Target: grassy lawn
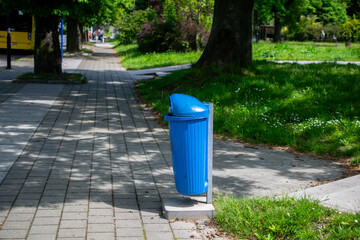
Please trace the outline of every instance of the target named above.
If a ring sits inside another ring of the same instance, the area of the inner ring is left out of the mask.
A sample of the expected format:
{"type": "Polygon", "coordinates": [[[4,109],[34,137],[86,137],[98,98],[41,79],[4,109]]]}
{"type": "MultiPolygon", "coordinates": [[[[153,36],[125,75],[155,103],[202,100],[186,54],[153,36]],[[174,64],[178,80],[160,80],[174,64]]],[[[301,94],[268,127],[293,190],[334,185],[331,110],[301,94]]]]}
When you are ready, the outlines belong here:
{"type": "Polygon", "coordinates": [[[227,72],[222,72],[218,69],[193,69],[178,71],[166,77],[139,83],[138,88],[143,99],[158,112],[163,116],[168,110],[168,97],[173,93],[182,93],[194,96],[200,100],[214,103],[214,132],[222,136],[249,142],[291,147],[302,152],[346,158],[350,158],[354,164],[360,164],[360,97],[360,67],[353,65],[321,64],[302,65],[294,64],[279,64],[262,61],[254,61],[253,67],[245,72],[240,72],[236,69],[228,69],[227,72]]]}
{"type": "MultiPolygon", "coordinates": [[[[258,44],[254,43],[253,46],[253,58],[256,60],[306,60],[329,61],[360,61],[360,43],[352,43],[352,47],[345,47],[345,43],[339,43],[337,48],[334,43],[316,43],[315,47],[312,42],[287,42],[279,44],[274,44],[270,42],[259,42],[258,44]]],[[[122,66],[129,70],[136,69],[140,69],[158,67],[175,65],[196,63],[203,52],[198,53],[194,51],[183,53],[165,52],[167,53],[153,53],[143,54],[138,51],[137,44],[123,45],[117,45],[116,41],[113,41],[115,48],[121,59],[122,66]]]]}
{"type": "Polygon", "coordinates": [[[216,198],[215,203],[216,210],[215,215],[215,223],[219,229],[230,234],[237,239],[262,239],[266,240],[279,239],[305,239],[309,240],[314,239],[342,239],[346,240],[351,239],[358,239],[360,235],[360,214],[341,213],[332,209],[320,206],[318,201],[312,201],[306,198],[295,200],[289,197],[285,197],[278,199],[268,197],[248,198],[235,198],[228,196],[216,198]]]}
{"type": "Polygon", "coordinates": [[[197,53],[196,51],[181,53],[170,52],[160,53],[151,53],[145,54],[141,53],[138,49],[137,44],[131,44],[129,45],[116,45],[115,49],[121,59],[121,65],[129,70],[141,69],[159,67],[177,65],[185,64],[194,63],[198,60],[202,53],[197,53]]]}
{"type": "Polygon", "coordinates": [[[352,43],[351,47],[345,47],[345,43],[338,43],[337,48],[335,43],[318,43],[317,42],[315,46],[312,42],[287,42],[279,44],[274,44],[270,42],[260,42],[257,44],[253,44],[253,58],[257,60],[303,60],[330,61],[360,61],[360,43],[352,43]]]}

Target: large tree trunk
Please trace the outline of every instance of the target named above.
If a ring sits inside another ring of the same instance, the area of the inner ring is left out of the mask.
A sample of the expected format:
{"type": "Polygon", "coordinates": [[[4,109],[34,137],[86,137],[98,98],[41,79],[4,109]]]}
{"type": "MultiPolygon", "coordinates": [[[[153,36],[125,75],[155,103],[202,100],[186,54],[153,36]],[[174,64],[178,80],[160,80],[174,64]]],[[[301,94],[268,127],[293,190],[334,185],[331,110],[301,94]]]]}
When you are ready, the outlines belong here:
{"type": "Polygon", "coordinates": [[[242,67],[250,65],[252,61],[252,17],[254,0],[215,0],[213,25],[212,26],[211,32],[208,43],[201,57],[195,67],[215,64],[220,67],[229,64],[233,64],[242,67]]]}
{"type": "Polygon", "coordinates": [[[273,42],[277,43],[281,41],[281,27],[282,29],[280,18],[278,17],[277,16],[275,12],[275,22],[274,31],[273,42]]]}
{"type": "Polygon", "coordinates": [[[50,15],[46,17],[42,17],[36,16],[35,19],[36,26],[35,37],[34,66],[34,73],[36,74],[51,73],[60,75],[62,74],[61,59],[58,28],[59,20],[59,16],[50,15]]]}
{"type": "Polygon", "coordinates": [[[67,40],[66,51],[69,52],[77,52],[81,50],[82,48],[82,36],[79,22],[77,21],[79,20],[69,17],[67,19],[67,40]]]}

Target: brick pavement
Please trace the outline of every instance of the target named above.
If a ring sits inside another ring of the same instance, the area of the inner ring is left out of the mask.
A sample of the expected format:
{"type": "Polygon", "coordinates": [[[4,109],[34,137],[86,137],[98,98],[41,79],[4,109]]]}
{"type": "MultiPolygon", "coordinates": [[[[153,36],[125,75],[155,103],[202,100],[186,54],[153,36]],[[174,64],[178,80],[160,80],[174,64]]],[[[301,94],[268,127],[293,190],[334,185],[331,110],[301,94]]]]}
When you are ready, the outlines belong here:
{"type": "Polygon", "coordinates": [[[169,221],[161,217],[161,197],[178,195],[175,191],[171,166],[171,156],[168,133],[158,125],[150,112],[142,111],[135,98],[132,77],[119,66],[117,57],[110,48],[95,48],[95,56],[82,60],[78,70],[86,74],[90,83],[83,85],[64,85],[62,90],[33,134],[0,186],[0,239],[158,239],[205,239],[206,227],[204,232],[195,230],[205,226],[200,222],[169,221]]]}

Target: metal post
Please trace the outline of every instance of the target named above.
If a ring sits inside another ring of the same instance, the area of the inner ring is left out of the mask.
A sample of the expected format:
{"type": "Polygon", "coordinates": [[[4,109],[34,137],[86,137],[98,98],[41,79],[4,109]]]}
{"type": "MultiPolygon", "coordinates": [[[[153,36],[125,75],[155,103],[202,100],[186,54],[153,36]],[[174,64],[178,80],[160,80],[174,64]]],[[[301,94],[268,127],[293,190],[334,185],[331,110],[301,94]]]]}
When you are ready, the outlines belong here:
{"type": "Polygon", "coordinates": [[[63,61],[63,35],[64,21],[62,17],[61,22],[61,64],[63,61]]]}
{"type": "Polygon", "coordinates": [[[7,36],[7,69],[11,69],[11,43],[10,26],[10,16],[7,16],[7,25],[8,29],[7,36]]]}
{"type": "Polygon", "coordinates": [[[213,103],[209,103],[209,117],[208,122],[209,120],[208,129],[208,191],[206,197],[207,201],[206,199],[207,204],[212,204],[212,184],[213,186],[212,179],[213,159],[213,103]]]}

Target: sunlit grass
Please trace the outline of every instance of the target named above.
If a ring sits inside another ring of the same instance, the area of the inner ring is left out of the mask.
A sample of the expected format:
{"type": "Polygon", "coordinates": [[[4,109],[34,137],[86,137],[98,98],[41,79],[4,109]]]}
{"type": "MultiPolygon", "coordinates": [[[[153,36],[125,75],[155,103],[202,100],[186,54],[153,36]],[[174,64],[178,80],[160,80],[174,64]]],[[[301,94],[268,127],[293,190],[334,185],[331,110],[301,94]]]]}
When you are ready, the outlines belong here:
{"type": "MultiPolygon", "coordinates": [[[[345,47],[344,43],[338,43],[338,47],[333,43],[318,43],[314,46],[313,42],[288,42],[276,44],[269,42],[253,43],[253,60],[295,60],[318,61],[360,61],[360,43],[352,43],[352,47],[345,47]]],[[[202,52],[193,51],[182,53],[169,52],[163,53],[152,53],[144,54],[140,53],[137,47],[137,44],[123,45],[117,45],[116,41],[113,41],[115,48],[121,59],[122,66],[129,70],[134,69],[140,69],[176,65],[196,63],[201,56],[202,52]]]]}
{"type": "Polygon", "coordinates": [[[219,229],[228,233],[237,239],[264,239],[268,240],[277,239],[322,239],[326,240],[339,239],[358,239],[360,235],[360,213],[356,214],[342,213],[332,209],[321,206],[318,201],[310,200],[306,198],[299,199],[295,199],[288,197],[284,197],[277,199],[269,197],[245,198],[236,198],[229,196],[222,196],[215,199],[215,222],[219,229]]]}
{"type": "Polygon", "coordinates": [[[130,70],[159,67],[176,65],[189,64],[194,63],[198,60],[202,53],[194,51],[178,53],[169,51],[164,53],[149,53],[145,54],[141,53],[138,49],[137,44],[131,44],[129,45],[119,45],[115,47],[115,49],[120,57],[122,66],[129,70],[130,70]]]}
{"type": "Polygon", "coordinates": [[[334,43],[322,43],[302,42],[287,42],[276,44],[269,42],[262,42],[253,44],[253,58],[259,60],[293,60],[322,61],[360,61],[360,43],[352,43],[351,47],[345,47],[345,43],[338,43],[337,45],[334,43]]]}
{"type": "Polygon", "coordinates": [[[173,93],[182,93],[194,96],[200,100],[214,103],[214,130],[218,135],[255,143],[263,143],[280,146],[289,146],[301,152],[352,158],[354,164],[359,163],[360,153],[360,97],[360,67],[355,65],[319,64],[304,65],[292,64],[276,64],[262,61],[254,63],[252,68],[244,72],[233,69],[224,72],[215,68],[182,70],[165,77],[151,81],[146,81],[139,84],[140,93],[143,99],[163,115],[168,111],[168,97],[173,93]]]}

